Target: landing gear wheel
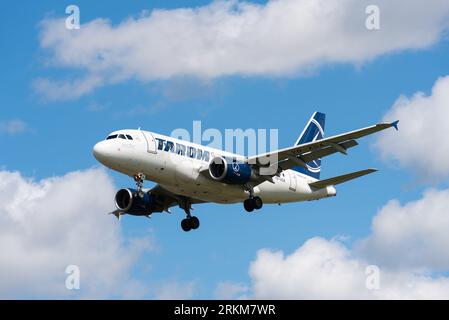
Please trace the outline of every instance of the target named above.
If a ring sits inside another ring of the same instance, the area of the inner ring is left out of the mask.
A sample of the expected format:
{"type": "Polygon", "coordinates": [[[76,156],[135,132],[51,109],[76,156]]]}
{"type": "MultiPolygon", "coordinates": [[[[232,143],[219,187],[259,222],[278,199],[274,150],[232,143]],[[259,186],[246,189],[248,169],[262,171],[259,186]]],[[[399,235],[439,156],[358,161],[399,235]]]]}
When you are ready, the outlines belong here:
{"type": "Polygon", "coordinates": [[[181,227],[183,231],[187,232],[191,230],[192,228],[190,221],[191,220],[186,218],[181,221],[181,227]]]}
{"type": "Polygon", "coordinates": [[[244,207],[247,212],[251,212],[254,211],[255,207],[255,203],[253,198],[249,198],[251,199],[246,199],[244,202],[244,207]]]}
{"type": "Polygon", "coordinates": [[[199,228],[200,224],[200,222],[198,218],[194,216],[191,216],[181,221],[181,227],[183,230],[183,231],[187,232],[191,230],[195,230],[199,228]]]}
{"type": "Polygon", "coordinates": [[[192,216],[190,219],[190,225],[192,230],[194,230],[198,229],[200,225],[200,221],[199,220],[196,216],[192,216]]]}
{"type": "Polygon", "coordinates": [[[258,210],[262,208],[263,206],[263,202],[261,198],[257,196],[253,198],[254,208],[254,209],[258,210]]]}

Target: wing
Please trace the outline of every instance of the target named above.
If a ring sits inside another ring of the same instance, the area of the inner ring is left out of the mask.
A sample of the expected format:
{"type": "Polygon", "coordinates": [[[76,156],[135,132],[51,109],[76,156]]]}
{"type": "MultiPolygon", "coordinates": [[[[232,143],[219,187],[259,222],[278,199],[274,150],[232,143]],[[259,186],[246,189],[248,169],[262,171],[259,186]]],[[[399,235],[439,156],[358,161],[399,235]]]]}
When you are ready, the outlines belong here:
{"type": "Polygon", "coordinates": [[[159,184],[150,190],[150,193],[155,197],[155,201],[164,209],[163,211],[169,212],[169,208],[173,207],[178,205],[183,208],[186,203],[195,204],[202,203],[206,202],[198,199],[191,198],[187,198],[184,196],[178,195],[169,191],[159,184]]]}
{"type": "Polygon", "coordinates": [[[247,162],[251,164],[255,164],[261,167],[278,167],[282,170],[286,170],[298,165],[306,167],[306,163],[329,155],[338,152],[343,154],[347,154],[347,149],[358,145],[356,139],[393,127],[397,130],[399,120],[392,123],[381,123],[368,127],[352,131],[342,134],[311,142],[259,155],[247,158],[247,162]]]}

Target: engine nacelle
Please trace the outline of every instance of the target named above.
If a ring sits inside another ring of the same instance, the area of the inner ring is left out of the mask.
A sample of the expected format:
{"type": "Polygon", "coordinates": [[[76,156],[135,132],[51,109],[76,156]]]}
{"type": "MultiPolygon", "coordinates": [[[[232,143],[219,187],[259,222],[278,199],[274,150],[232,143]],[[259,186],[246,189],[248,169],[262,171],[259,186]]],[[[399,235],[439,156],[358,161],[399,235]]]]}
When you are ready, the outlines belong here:
{"type": "Polygon", "coordinates": [[[248,182],[252,179],[253,175],[253,171],[252,167],[248,164],[230,161],[222,157],[215,157],[211,162],[209,166],[209,174],[214,180],[223,182],[229,184],[244,184],[248,182]]]}
{"type": "Polygon", "coordinates": [[[155,206],[152,195],[149,193],[144,193],[141,198],[136,190],[132,189],[121,189],[116,193],[115,198],[115,204],[118,209],[125,213],[133,215],[148,215],[155,211],[155,206]]]}

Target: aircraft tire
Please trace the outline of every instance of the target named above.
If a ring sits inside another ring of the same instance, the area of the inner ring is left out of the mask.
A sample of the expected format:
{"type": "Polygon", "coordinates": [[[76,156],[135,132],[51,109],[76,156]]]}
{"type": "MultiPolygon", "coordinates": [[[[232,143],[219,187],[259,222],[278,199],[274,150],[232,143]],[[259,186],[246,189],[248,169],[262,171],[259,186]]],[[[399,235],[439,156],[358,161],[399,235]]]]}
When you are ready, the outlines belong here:
{"type": "Polygon", "coordinates": [[[254,211],[255,207],[254,199],[246,199],[244,202],[244,207],[247,212],[251,212],[254,211]]]}
{"type": "Polygon", "coordinates": [[[261,198],[257,196],[253,198],[254,208],[254,209],[258,210],[262,208],[263,206],[263,202],[261,198]]]}
{"type": "Polygon", "coordinates": [[[192,230],[194,230],[198,229],[200,225],[200,221],[199,220],[196,216],[192,216],[190,219],[190,225],[192,230]]]}
{"type": "Polygon", "coordinates": [[[183,219],[181,222],[181,227],[183,231],[187,232],[191,230],[192,228],[191,221],[190,223],[189,219],[183,219]]]}

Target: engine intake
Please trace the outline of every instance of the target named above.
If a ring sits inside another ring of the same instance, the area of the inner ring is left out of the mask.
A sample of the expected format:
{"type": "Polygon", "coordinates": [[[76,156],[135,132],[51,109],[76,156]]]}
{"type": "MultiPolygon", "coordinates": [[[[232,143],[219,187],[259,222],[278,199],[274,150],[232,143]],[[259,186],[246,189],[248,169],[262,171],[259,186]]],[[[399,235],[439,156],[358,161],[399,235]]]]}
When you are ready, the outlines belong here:
{"type": "Polygon", "coordinates": [[[252,167],[248,164],[239,162],[232,160],[228,160],[223,157],[215,157],[211,162],[209,166],[209,174],[214,180],[223,182],[229,184],[244,184],[248,182],[252,179],[253,175],[253,171],[252,167]]]}
{"type": "Polygon", "coordinates": [[[116,193],[115,198],[115,204],[118,209],[125,213],[136,215],[148,215],[155,211],[155,205],[153,197],[150,193],[144,193],[143,197],[140,197],[137,190],[131,189],[121,189],[116,193]]]}

